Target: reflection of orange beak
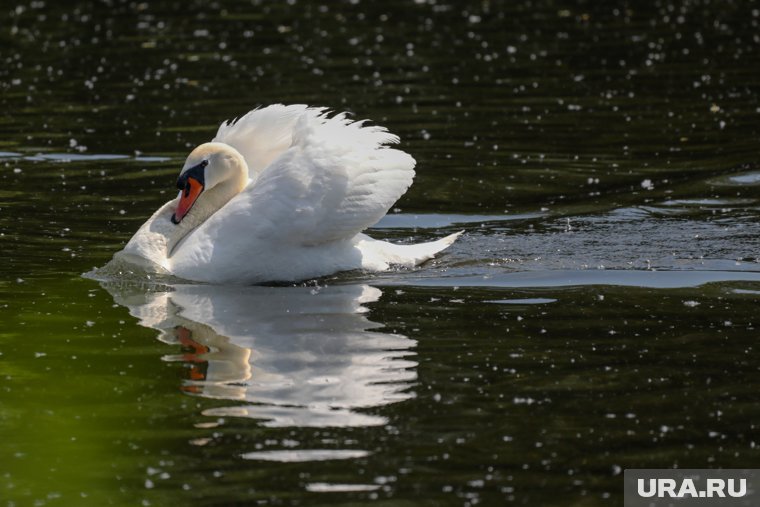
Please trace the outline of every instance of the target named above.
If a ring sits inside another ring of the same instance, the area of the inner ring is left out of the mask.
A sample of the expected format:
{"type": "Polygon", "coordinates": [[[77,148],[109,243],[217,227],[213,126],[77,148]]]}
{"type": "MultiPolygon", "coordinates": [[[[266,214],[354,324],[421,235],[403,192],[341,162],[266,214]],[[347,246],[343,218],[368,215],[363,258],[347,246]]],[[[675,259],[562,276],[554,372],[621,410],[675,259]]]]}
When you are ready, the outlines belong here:
{"type": "Polygon", "coordinates": [[[192,207],[197,199],[204,189],[204,185],[194,178],[188,176],[185,187],[182,191],[179,203],[171,219],[174,224],[179,224],[192,207]]]}

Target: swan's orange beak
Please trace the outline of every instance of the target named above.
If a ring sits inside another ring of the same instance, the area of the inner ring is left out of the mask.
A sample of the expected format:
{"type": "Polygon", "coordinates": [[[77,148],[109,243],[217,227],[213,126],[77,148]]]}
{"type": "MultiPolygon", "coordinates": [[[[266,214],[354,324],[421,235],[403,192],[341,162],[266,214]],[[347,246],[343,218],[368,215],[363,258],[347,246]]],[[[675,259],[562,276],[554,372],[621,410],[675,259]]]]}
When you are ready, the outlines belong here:
{"type": "Polygon", "coordinates": [[[204,185],[196,179],[192,177],[188,177],[182,190],[179,203],[174,213],[171,218],[172,223],[179,224],[192,207],[197,199],[204,190],[204,185]]]}

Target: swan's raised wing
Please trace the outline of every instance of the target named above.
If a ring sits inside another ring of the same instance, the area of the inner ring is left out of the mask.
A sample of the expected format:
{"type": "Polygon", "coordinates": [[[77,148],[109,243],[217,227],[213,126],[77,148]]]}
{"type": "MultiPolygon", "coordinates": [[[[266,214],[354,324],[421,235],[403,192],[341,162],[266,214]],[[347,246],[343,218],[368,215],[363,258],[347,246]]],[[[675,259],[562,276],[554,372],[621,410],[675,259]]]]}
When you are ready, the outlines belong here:
{"type": "Polygon", "coordinates": [[[321,108],[309,108],[305,105],[288,105],[277,104],[253,110],[241,117],[221,124],[216,135],[212,141],[225,143],[236,149],[245,159],[248,165],[251,179],[255,177],[274,160],[292,145],[294,128],[299,118],[305,114],[315,118],[325,110],[321,108]]]}
{"type": "Polygon", "coordinates": [[[301,114],[294,127],[292,145],[262,171],[257,180],[220,211],[239,224],[238,235],[248,235],[282,244],[309,246],[350,238],[379,221],[411,184],[414,176],[414,159],[404,152],[386,147],[385,144],[398,142],[398,138],[381,127],[368,127],[359,122],[350,122],[343,114],[329,118],[324,114],[301,114]]]}

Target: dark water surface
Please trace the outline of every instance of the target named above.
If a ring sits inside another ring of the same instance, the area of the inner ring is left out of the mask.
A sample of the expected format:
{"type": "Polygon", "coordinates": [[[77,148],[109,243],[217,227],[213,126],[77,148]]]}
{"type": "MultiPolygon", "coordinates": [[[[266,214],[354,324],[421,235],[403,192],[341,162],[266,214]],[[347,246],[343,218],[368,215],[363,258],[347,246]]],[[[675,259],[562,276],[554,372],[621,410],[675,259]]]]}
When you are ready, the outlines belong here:
{"type": "Polygon", "coordinates": [[[0,6],[0,431],[0,505],[357,505],[621,505],[624,468],[758,468],[760,361],[757,357],[760,229],[760,9],[754,2],[501,2],[391,1],[381,2],[80,2],[59,8],[51,2],[21,0],[0,6]],[[210,139],[221,121],[273,102],[321,104],[387,125],[418,162],[416,184],[369,234],[384,239],[418,242],[462,229],[467,232],[447,253],[417,270],[341,275],[295,287],[223,287],[175,284],[135,277],[98,282],[80,275],[106,263],[148,216],[175,193],[173,182],[190,147],[210,139]]]}

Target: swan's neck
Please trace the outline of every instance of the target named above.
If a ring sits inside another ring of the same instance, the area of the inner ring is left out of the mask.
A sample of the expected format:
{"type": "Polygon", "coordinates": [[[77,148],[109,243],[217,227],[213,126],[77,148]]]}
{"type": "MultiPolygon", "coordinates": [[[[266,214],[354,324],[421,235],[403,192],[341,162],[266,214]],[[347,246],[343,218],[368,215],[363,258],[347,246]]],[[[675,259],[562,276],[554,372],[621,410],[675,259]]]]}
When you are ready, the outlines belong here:
{"type": "Polygon", "coordinates": [[[225,204],[244,189],[248,183],[247,168],[241,168],[240,172],[236,172],[234,177],[226,180],[203,192],[194,205],[192,209],[179,224],[174,225],[170,230],[167,238],[166,253],[167,257],[171,257],[175,250],[192,231],[202,224],[210,217],[224,207],[225,204]]]}
{"type": "Polygon", "coordinates": [[[232,163],[236,166],[228,178],[203,191],[192,208],[178,225],[171,222],[171,218],[177,207],[179,199],[177,198],[165,204],[137,231],[122,251],[117,253],[115,257],[120,257],[131,263],[141,265],[148,264],[148,268],[171,272],[171,256],[191,235],[193,231],[221,209],[230,200],[249,184],[247,166],[244,159],[238,155],[239,159],[232,163]]]}
{"type": "Polygon", "coordinates": [[[167,257],[171,257],[175,250],[189,234],[218,211],[234,197],[242,191],[248,182],[248,178],[241,171],[240,178],[226,180],[211,188],[204,191],[195,203],[192,210],[186,215],[184,219],[169,230],[166,247],[167,257]]]}

